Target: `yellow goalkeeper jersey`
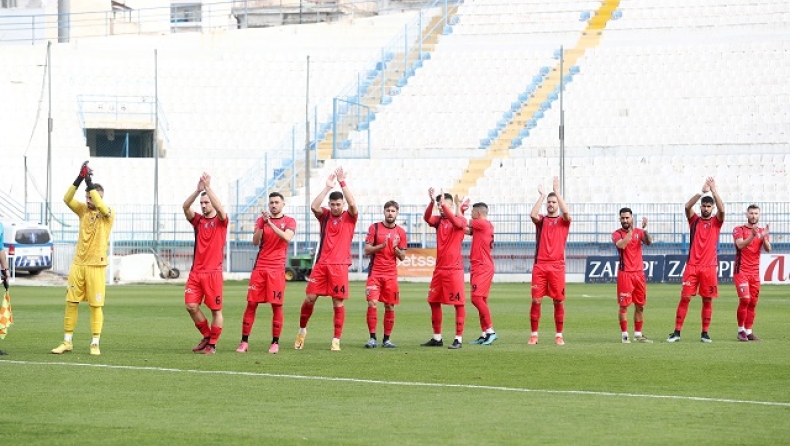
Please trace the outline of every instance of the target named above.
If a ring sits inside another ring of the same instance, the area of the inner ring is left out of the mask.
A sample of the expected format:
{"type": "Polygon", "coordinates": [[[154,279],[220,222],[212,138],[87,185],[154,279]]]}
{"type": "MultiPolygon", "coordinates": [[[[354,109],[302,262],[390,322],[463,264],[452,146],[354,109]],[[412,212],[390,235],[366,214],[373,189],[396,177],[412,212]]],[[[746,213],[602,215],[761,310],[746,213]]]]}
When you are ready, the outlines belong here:
{"type": "Polygon", "coordinates": [[[86,203],[80,202],[74,198],[77,188],[72,184],[64,197],[64,201],[67,205],[80,219],[79,237],[75,250],[73,264],[88,266],[105,266],[109,263],[107,254],[109,239],[115,216],[114,211],[104,203],[99,193],[94,190],[90,192],[91,200],[96,208],[95,210],[89,209],[86,203]]]}

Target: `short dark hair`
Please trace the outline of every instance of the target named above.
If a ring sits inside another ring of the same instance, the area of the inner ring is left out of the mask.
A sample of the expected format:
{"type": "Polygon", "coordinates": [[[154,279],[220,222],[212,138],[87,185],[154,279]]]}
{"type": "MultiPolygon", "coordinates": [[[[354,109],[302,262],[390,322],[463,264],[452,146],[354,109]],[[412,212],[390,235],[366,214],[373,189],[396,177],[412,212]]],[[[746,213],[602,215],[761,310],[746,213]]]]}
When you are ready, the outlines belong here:
{"type": "Polygon", "coordinates": [[[329,198],[330,201],[341,200],[345,199],[344,198],[344,196],[342,192],[338,191],[334,191],[330,193],[329,198]]]}
{"type": "Polygon", "coordinates": [[[715,202],[712,196],[704,196],[701,198],[701,202],[704,203],[711,203],[711,204],[715,202]]]}
{"type": "Polygon", "coordinates": [[[443,195],[437,195],[436,200],[437,201],[441,200],[442,198],[448,200],[453,200],[453,198],[452,194],[448,193],[444,193],[443,195]]]}
{"type": "Polygon", "coordinates": [[[548,198],[553,196],[556,197],[557,195],[556,193],[552,191],[553,192],[551,192],[547,195],[547,199],[548,198]]]}
{"type": "Polygon", "coordinates": [[[482,202],[479,202],[472,205],[472,208],[482,212],[487,213],[488,211],[488,207],[486,203],[482,202]]]}
{"type": "Polygon", "coordinates": [[[276,192],[271,192],[268,196],[269,198],[278,197],[282,200],[285,201],[285,199],[283,195],[279,192],[274,191],[276,192]]]}
{"type": "Polygon", "coordinates": [[[619,214],[628,213],[633,215],[633,214],[632,210],[628,207],[624,207],[619,210],[619,214]]]}
{"type": "Polygon", "coordinates": [[[392,200],[389,200],[391,201],[388,201],[384,204],[384,208],[385,210],[390,207],[393,207],[397,209],[395,210],[399,210],[399,205],[396,201],[392,200]]]}
{"type": "Polygon", "coordinates": [[[754,204],[750,204],[747,208],[747,213],[750,210],[755,209],[760,210],[760,207],[758,205],[754,204]]]}
{"type": "Polygon", "coordinates": [[[104,190],[103,186],[99,183],[94,183],[93,185],[95,190],[96,190],[99,192],[104,192],[104,190]]]}

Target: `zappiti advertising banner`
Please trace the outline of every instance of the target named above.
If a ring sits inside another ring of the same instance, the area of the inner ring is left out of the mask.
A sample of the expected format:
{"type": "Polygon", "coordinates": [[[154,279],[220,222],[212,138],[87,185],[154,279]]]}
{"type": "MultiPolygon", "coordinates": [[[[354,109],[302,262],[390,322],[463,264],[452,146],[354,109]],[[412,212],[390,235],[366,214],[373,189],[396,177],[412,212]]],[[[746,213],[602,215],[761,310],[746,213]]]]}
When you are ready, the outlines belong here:
{"type": "MultiPolygon", "coordinates": [[[[643,256],[644,271],[648,282],[681,283],[686,264],[687,256],[683,255],[659,255],[655,256],[643,256]]],[[[585,278],[585,283],[597,283],[616,282],[619,260],[619,256],[589,256],[586,261],[585,278]]],[[[718,278],[720,283],[731,283],[733,280],[735,255],[719,255],[718,278]]],[[[769,272],[778,278],[783,276],[787,282],[790,274],[790,264],[783,260],[774,259],[775,266],[765,273],[761,273],[761,277],[766,277],[769,272]]],[[[766,263],[765,254],[761,259],[761,271],[766,263]]],[[[785,283],[764,280],[763,283],[785,283]]],[[[786,261],[790,262],[790,257],[786,261]]]]}

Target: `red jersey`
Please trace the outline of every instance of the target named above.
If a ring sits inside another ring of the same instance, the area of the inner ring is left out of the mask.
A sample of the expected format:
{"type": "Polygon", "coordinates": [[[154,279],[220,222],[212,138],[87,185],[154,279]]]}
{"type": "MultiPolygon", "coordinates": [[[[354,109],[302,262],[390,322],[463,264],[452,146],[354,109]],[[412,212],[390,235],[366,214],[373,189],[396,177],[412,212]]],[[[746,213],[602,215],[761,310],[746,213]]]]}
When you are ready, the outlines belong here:
{"type": "Polygon", "coordinates": [[[494,228],[491,222],[485,219],[471,219],[470,224],[472,239],[470,251],[470,266],[477,271],[493,271],[494,267],[493,259],[491,254],[494,246],[494,228]]]}
{"type": "Polygon", "coordinates": [[[568,236],[570,223],[570,219],[566,220],[560,216],[554,217],[540,215],[539,220],[536,224],[536,240],[535,263],[565,263],[565,246],[568,236]]]}
{"type": "MultiPolygon", "coordinates": [[[[735,268],[734,273],[739,274],[759,275],[760,258],[763,240],[763,228],[756,228],[757,233],[752,242],[742,249],[736,249],[735,268]]],[[[749,238],[752,232],[752,229],[744,225],[733,228],[733,240],[741,239],[745,240],[749,238]]]]}
{"type": "Polygon", "coordinates": [[[715,215],[706,220],[701,218],[698,214],[694,214],[689,220],[690,234],[690,249],[687,264],[697,266],[717,266],[718,262],[717,257],[717,250],[720,231],[723,224],[715,215]]]}
{"type": "MultiPolygon", "coordinates": [[[[288,246],[289,242],[285,241],[276,234],[269,224],[264,223],[263,217],[259,217],[256,222],[255,230],[263,230],[257,257],[254,265],[253,270],[261,270],[273,268],[281,269],[285,266],[288,246]]],[[[272,218],[271,221],[276,227],[283,231],[290,230],[295,232],[297,224],[295,219],[284,215],[278,218],[272,218]]]]}
{"type": "Polygon", "coordinates": [[[397,259],[394,252],[393,241],[396,236],[399,237],[398,247],[402,250],[407,249],[407,237],[404,229],[396,224],[393,228],[387,228],[384,224],[379,222],[370,226],[364,243],[372,245],[379,245],[386,242],[385,248],[371,255],[371,261],[368,274],[369,276],[384,277],[397,277],[397,259]]]}
{"type": "Polygon", "coordinates": [[[352,216],[348,211],[344,211],[341,215],[337,217],[333,216],[328,208],[322,208],[322,215],[316,218],[320,221],[320,235],[321,239],[316,257],[316,264],[341,265],[351,265],[351,245],[358,216],[352,216]]]}
{"type": "Polygon", "coordinates": [[[463,270],[464,266],[461,251],[464,236],[465,236],[466,219],[462,216],[455,216],[451,211],[450,206],[444,206],[445,217],[432,215],[433,203],[425,210],[424,219],[430,226],[435,228],[437,232],[437,256],[435,269],[463,270]]]}
{"type": "MultiPolygon", "coordinates": [[[[619,263],[618,270],[626,272],[640,272],[644,270],[642,251],[642,247],[644,236],[644,230],[640,228],[634,228],[631,241],[622,249],[618,248],[619,258],[619,263]]],[[[627,231],[621,228],[612,233],[612,240],[615,245],[618,241],[627,237],[627,231]]]]}
{"type": "Polygon", "coordinates": [[[194,255],[193,264],[191,270],[197,272],[213,272],[222,271],[223,256],[229,220],[230,219],[222,220],[217,216],[211,218],[207,218],[197,212],[190,222],[194,229],[195,237],[194,255]]]}

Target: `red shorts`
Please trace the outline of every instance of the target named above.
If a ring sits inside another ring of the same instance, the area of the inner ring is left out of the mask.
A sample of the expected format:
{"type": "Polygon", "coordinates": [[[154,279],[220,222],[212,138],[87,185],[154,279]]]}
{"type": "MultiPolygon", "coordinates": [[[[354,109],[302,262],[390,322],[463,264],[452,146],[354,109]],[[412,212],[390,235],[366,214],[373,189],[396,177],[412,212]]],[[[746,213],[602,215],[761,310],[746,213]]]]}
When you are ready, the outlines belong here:
{"type": "Polygon", "coordinates": [[[619,271],[617,278],[617,294],[618,302],[621,307],[625,307],[629,306],[633,303],[640,306],[646,305],[646,283],[644,271],[637,271],[631,272],[619,271]]]}
{"type": "Polygon", "coordinates": [[[758,298],[761,284],[759,274],[749,274],[735,273],[733,279],[736,289],[737,294],[739,298],[758,298]]]}
{"type": "Polygon", "coordinates": [[[395,305],[399,303],[399,285],[397,276],[376,276],[374,277],[369,277],[366,284],[366,297],[367,301],[376,301],[391,305],[395,305]]]}
{"type": "Polygon", "coordinates": [[[471,294],[472,298],[477,297],[488,297],[495,271],[481,268],[480,270],[476,269],[472,269],[470,274],[471,294]]]}
{"type": "Polygon", "coordinates": [[[431,280],[429,293],[427,299],[429,303],[438,303],[447,305],[460,306],[465,305],[465,289],[464,272],[462,269],[444,270],[435,269],[431,280]]]}
{"type": "Polygon", "coordinates": [[[543,263],[539,263],[534,265],[532,273],[531,298],[538,298],[548,296],[556,301],[565,301],[565,267],[564,263],[555,263],[549,264],[543,263]]]}
{"type": "Polygon", "coordinates": [[[349,288],[348,273],[349,265],[329,264],[320,264],[315,266],[310,275],[306,289],[306,294],[314,294],[318,296],[329,296],[333,298],[344,299],[348,299],[349,288]]]}
{"type": "Polygon", "coordinates": [[[247,297],[247,302],[265,303],[269,303],[282,306],[286,284],[284,270],[281,266],[277,269],[256,270],[252,271],[249,283],[247,297]]]}
{"type": "Polygon", "coordinates": [[[204,303],[211,310],[216,311],[222,309],[223,274],[220,270],[213,272],[190,272],[185,288],[185,304],[197,304],[204,303]]]}
{"type": "Polygon", "coordinates": [[[687,265],[684,271],[681,296],[695,296],[698,290],[701,297],[706,298],[714,298],[718,297],[718,289],[717,266],[697,266],[687,265]]]}

